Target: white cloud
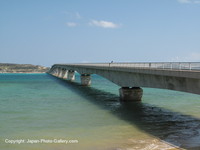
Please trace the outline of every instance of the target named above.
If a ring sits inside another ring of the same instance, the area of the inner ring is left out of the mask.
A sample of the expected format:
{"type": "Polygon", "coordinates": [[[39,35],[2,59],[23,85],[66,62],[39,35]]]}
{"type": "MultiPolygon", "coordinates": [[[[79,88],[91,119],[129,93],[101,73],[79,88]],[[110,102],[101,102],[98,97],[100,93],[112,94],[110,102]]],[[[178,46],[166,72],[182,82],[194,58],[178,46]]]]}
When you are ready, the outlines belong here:
{"type": "Polygon", "coordinates": [[[73,22],[68,22],[65,24],[69,27],[74,27],[78,25],[77,23],[73,22]]]}
{"type": "Polygon", "coordinates": [[[106,21],[100,20],[102,21],[93,20],[88,23],[92,26],[95,26],[105,28],[117,28],[121,25],[116,24],[112,22],[106,21]]]}
{"type": "Polygon", "coordinates": [[[178,2],[183,3],[192,3],[196,4],[200,3],[200,0],[178,0],[178,2]]]}

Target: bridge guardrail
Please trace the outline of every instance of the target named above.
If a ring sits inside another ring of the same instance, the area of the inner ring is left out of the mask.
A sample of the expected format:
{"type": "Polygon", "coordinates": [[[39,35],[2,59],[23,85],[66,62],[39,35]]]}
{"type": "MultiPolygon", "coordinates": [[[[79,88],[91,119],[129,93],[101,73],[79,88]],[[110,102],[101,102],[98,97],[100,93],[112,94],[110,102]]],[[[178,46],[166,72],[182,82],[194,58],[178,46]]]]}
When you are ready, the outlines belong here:
{"type": "Polygon", "coordinates": [[[156,69],[173,70],[199,70],[200,72],[200,62],[158,62],[140,63],[142,62],[136,63],[116,63],[110,62],[112,63],[89,63],[77,64],[75,65],[91,66],[108,67],[115,67],[132,68],[141,68],[152,69],[156,69]]]}

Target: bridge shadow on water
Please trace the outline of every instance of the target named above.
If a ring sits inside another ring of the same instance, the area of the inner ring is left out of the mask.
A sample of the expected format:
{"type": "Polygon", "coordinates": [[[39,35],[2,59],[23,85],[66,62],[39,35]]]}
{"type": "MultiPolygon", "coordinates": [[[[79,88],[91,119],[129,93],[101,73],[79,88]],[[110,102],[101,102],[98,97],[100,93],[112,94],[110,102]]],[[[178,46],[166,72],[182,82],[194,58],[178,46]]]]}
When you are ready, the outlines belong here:
{"type": "Polygon", "coordinates": [[[93,103],[102,109],[108,110],[114,115],[120,119],[128,122],[133,125],[135,125],[141,130],[168,143],[181,148],[191,150],[200,150],[200,119],[192,116],[182,114],[177,112],[173,112],[169,110],[140,102],[124,103],[120,103],[118,95],[113,94],[108,92],[96,89],[92,87],[88,87],[82,86],[79,83],[71,82],[53,77],[55,81],[59,83],[80,95],[87,98],[91,103],[93,103]]]}

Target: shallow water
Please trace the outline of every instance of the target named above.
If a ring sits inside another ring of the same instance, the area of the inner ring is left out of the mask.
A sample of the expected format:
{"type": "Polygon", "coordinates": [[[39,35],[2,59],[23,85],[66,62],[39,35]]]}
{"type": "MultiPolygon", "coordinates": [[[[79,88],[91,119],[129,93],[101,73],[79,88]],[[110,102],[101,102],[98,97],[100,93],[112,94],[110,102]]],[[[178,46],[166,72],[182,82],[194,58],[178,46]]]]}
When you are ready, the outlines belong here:
{"type": "Polygon", "coordinates": [[[61,80],[46,74],[0,74],[0,129],[1,137],[0,149],[7,150],[60,150],[68,149],[69,150],[155,150],[168,150],[173,148],[194,149],[200,149],[200,96],[181,92],[157,89],[144,88],[144,93],[142,103],[119,103],[118,92],[119,87],[104,79],[96,75],[92,75],[92,85],[89,87],[80,86],[79,75],[76,75],[76,80],[74,83],[61,80]],[[11,144],[8,142],[19,140],[24,141],[20,144],[11,144]],[[29,140],[36,143],[27,143],[29,140]]]}

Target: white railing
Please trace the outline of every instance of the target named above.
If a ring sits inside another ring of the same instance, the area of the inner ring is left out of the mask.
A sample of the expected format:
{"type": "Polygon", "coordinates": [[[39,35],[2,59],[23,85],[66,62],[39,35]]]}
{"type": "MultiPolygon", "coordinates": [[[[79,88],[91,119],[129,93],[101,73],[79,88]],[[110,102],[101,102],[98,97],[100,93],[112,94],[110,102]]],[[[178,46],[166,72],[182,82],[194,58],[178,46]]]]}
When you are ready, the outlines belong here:
{"type": "Polygon", "coordinates": [[[75,66],[73,65],[82,66],[92,66],[107,67],[111,67],[132,68],[137,68],[152,69],[156,69],[173,70],[193,70],[200,71],[200,62],[158,62],[140,63],[116,63],[110,62],[112,63],[90,63],[72,64],[67,64],[65,65],[70,65],[75,66]]]}

